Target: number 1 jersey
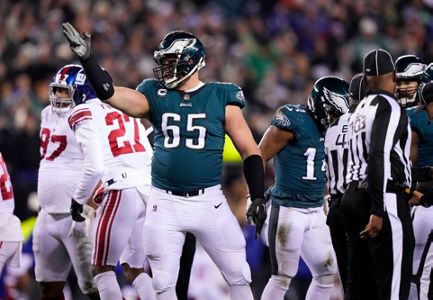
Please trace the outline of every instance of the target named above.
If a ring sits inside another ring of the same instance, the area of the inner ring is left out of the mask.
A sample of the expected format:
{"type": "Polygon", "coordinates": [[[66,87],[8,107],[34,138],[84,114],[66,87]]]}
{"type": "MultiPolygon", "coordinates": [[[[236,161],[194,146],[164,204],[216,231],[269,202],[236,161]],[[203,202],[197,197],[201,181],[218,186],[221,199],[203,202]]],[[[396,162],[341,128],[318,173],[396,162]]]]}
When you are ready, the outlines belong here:
{"type": "Polygon", "coordinates": [[[271,124],[282,130],[286,130],[292,132],[296,140],[288,144],[274,157],[275,184],[272,190],[272,194],[273,204],[289,207],[306,208],[322,206],[323,200],[323,190],[325,182],[324,171],[324,137],[316,124],[315,120],[305,105],[296,105],[288,104],[279,108],[276,112],[272,120],[271,124]]]}

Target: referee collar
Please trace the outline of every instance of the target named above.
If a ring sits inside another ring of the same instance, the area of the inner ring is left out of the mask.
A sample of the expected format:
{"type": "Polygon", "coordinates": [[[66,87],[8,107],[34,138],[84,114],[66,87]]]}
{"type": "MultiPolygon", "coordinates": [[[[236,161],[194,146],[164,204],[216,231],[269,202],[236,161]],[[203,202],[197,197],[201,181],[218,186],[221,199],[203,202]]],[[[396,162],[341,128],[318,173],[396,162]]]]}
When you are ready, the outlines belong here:
{"type": "Polygon", "coordinates": [[[389,96],[393,98],[395,98],[395,95],[392,93],[388,91],[380,89],[375,89],[377,90],[368,90],[366,94],[366,96],[374,94],[384,94],[389,96]]]}

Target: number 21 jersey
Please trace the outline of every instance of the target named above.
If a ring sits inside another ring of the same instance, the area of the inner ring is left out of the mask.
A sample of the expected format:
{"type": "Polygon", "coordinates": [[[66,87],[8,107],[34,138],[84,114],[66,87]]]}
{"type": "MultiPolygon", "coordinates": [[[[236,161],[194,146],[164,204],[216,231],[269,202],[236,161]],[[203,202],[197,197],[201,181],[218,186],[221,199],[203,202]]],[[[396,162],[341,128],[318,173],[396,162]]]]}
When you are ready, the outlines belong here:
{"type": "Polygon", "coordinates": [[[69,125],[75,132],[75,136],[84,154],[84,170],[76,191],[73,198],[82,204],[90,197],[95,187],[101,179],[107,189],[123,189],[150,184],[150,167],[152,152],[145,129],[139,119],[131,117],[107,104],[102,102],[98,99],[92,99],[75,107],[68,118],[69,125]]]}

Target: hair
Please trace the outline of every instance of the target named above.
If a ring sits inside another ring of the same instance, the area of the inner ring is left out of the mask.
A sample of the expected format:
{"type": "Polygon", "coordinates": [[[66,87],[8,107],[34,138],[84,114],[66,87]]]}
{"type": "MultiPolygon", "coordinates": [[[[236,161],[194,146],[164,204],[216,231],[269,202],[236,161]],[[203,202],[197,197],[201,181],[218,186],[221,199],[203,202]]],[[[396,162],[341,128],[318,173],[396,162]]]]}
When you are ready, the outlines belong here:
{"type": "Polygon", "coordinates": [[[372,90],[377,90],[379,89],[388,91],[392,93],[394,92],[396,84],[396,76],[395,72],[392,72],[377,76],[366,76],[367,90],[371,91],[372,90]]]}

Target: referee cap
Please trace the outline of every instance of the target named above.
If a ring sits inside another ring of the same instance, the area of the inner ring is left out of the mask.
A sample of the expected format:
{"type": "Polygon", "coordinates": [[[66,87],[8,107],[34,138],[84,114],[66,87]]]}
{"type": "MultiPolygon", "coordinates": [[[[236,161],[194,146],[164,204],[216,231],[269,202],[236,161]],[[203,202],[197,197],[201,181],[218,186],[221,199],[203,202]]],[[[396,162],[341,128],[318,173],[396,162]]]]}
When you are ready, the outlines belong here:
{"type": "Polygon", "coordinates": [[[365,78],[363,73],[359,73],[354,76],[350,82],[349,91],[350,97],[354,100],[358,101],[362,100],[365,96],[367,89],[365,78]]]}
{"type": "Polygon", "coordinates": [[[394,61],[391,54],[387,51],[383,49],[374,49],[366,54],[364,58],[363,71],[366,76],[378,76],[393,72],[395,71],[394,61]]]}
{"type": "Polygon", "coordinates": [[[416,108],[416,112],[418,112],[424,109],[429,103],[433,102],[433,81],[430,81],[422,87],[419,98],[420,102],[420,105],[416,108]]]}

